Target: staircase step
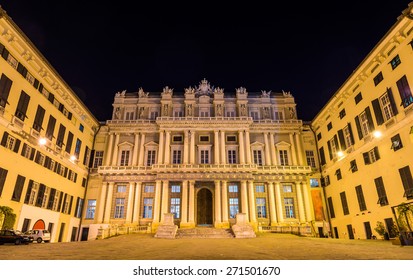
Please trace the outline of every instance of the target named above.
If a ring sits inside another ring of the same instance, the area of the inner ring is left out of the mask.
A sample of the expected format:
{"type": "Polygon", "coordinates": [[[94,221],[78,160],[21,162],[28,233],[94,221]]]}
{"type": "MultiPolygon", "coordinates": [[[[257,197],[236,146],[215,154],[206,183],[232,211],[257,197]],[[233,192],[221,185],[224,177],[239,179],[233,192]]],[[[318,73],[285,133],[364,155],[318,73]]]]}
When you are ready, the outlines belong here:
{"type": "Polygon", "coordinates": [[[183,229],[178,229],[176,236],[176,238],[234,238],[234,236],[231,229],[219,229],[215,228],[199,227],[195,227],[197,228],[183,229]]]}

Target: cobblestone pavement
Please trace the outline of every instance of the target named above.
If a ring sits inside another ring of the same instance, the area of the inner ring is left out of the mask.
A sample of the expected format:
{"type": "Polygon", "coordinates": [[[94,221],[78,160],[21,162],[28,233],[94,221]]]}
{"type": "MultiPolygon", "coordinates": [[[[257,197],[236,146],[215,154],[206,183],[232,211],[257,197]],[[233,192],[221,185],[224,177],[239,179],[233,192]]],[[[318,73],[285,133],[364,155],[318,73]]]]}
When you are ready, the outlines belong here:
{"type": "Polygon", "coordinates": [[[103,240],[63,243],[49,243],[22,245],[18,246],[11,244],[0,245],[0,260],[413,260],[413,246],[407,246],[393,245],[391,241],[377,240],[346,240],[340,239],[300,237],[288,234],[277,234],[266,233],[258,234],[256,239],[159,239],[147,234],[135,234],[118,236],[103,240]]]}

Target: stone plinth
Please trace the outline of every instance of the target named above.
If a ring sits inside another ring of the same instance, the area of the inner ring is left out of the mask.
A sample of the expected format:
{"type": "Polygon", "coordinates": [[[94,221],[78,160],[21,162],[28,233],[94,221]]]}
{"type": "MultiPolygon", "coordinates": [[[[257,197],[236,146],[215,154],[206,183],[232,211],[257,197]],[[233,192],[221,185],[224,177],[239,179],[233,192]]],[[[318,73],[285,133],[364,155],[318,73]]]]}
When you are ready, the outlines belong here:
{"type": "Polygon", "coordinates": [[[256,236],[253,227],[249,224],[247,222],[245,213],[238,213],[236,216],[236,224],[232,226],[232,230],[235,236],[235,238],[255,238],[256,236]]]}
{"type": "Polygon", "coordinates": [[[175,238],[175,236],[177,232],[178,226],[174,224],[173,214],[171,213],[166,213],[165,212],[163,221],[158,227],[155,236],[157,238],[171,238],[171,239],[175,238]]]}

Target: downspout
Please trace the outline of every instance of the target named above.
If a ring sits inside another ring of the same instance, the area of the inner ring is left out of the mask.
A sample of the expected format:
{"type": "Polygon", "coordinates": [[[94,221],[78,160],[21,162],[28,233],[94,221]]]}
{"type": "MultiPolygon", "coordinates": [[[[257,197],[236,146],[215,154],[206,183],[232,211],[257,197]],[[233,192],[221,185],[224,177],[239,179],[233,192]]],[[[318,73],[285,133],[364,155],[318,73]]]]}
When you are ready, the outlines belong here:
{"type": "MultiPolygon", "coordinates": [[[[92,156],[89,160],[89,162],[87,168],[88,170],[86,179],[85,194],[84,192],[83,203],[81,209],[80,218],[77,237],[78,235],[78,241],[80,241],[81,235],[80,236],[81,230],[81,226],[84,219],[83,216],[83,212],[85,207],[86,201],[85,201],[87,193],[89,183],[90,173],[90,163],[92,160],[92,156]]],[[[93,138],[93,141],[91,151],[93,151],[94,150],[96,137],[101,128],[101,124],[100,122],[96,130],[95,131],[93,138]]]]}
{"type": "MultiPolygon", "coordinates": [[[[331,226],[332,227],[330,215],[329,208],[326,195],[325,186],[323,186],[321,185],[323,191],[324,202],[326,206],[327,218],[329,225],[330,231],[333,231],[332,230],[331,226]]],[[[317,155],[319,155],[318,141],[316,135],[315,130],[314,132],[313,128],[311,124],[309,126],[314,136],[317,151],[317,155]]],[[[322,175],[321,161],[319,157],[319,167],[318,167],[321,177],[322,175]]],[[[333,236],[333,233],[331,232],[331,236],[333,236]]],[[[319,183],[321,184],[321,182],[319,183]]]]}

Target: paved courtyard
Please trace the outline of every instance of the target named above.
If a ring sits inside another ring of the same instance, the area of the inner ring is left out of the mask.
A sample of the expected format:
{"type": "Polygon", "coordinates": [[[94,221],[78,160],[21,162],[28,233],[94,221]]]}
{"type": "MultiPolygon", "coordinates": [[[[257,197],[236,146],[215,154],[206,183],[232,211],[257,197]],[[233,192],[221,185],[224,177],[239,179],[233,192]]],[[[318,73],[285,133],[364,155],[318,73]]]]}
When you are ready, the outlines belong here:
{"type": "Polygon", "coordinates": [[[34,244],[16,246],[12,244],[7,244],[0,246],[0,260],[413,260],[413,246],[405,246],[393,245],[391,241],[377,240],[344,240],[340,239],[299,237],[294,235],[265,233],[259,234],[255,239],[158,239],[148,234],[135,234],[118,236],[103,240],[63,243],[34,244]]]}

